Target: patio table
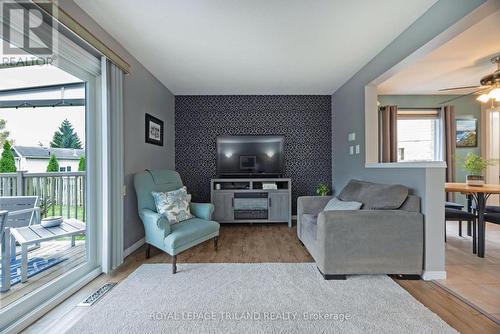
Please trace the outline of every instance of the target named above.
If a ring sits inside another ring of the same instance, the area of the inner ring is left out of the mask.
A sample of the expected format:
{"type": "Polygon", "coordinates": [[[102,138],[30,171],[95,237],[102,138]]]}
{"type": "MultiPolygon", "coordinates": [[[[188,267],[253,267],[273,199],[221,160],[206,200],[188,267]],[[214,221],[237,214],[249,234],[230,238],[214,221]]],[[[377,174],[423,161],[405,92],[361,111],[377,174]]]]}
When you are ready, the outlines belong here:
{"type": "MultiPolygon", "coordinates": [[[[17,228],[11,228],[10,230],[12,239],[11,243],[11,247],[15,247],[16,241],[21,245],[21,282],[26,282],[27,278],[28,262],[28,246],[32,244],[37,244],[44,241],[52,240],[58,238],[71,236],[71,246],[75,246],[75,236],[80,235],[85,235],[86,227],[84,223],[75,219],[66,219],[58,226],[46,228],[38,224],[34,225],[17,228]]],[[[11,256],[15,258],[16,254],[15,249],[11,252],[11,256]]]]}

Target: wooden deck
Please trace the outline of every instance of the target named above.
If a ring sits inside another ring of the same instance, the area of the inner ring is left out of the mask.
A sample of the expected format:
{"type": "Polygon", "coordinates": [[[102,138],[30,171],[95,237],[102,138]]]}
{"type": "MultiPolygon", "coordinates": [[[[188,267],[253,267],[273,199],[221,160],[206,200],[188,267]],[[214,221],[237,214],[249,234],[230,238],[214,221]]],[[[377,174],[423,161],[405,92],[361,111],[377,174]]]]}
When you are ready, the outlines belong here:
{"type": "Polygon", "coordinates": [[[33,250],[28,253],[28,258],[38,257],[47,258],[67,258],[66,260],[36,275],[29,278],[27,282],[14,284],[9,291],[0,294],[0,310],[19,299],[61,275],[61,274],[70,270],[86,261],[85,240],[76,240],[75,247],[71,247],[71,238],[62,238],[64,239],[50,241],[41,243],[41,247],[33,250]]]}

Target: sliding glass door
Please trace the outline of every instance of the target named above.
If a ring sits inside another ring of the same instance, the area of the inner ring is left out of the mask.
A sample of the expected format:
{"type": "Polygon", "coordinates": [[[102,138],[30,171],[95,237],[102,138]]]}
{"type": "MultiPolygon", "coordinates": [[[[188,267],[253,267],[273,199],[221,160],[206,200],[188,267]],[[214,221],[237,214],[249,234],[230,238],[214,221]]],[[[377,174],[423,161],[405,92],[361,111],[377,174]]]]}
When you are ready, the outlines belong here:
{"type": "Polygon", "coordinates": [[[22,26],[25,10],[34,10],[22,7],[3,7],[2,20],[8,19],[10,34],[3,33],[0,72],[0,142],[2,153],[0,161],[0,210],[4,210],[5,219],[0,231],[1,255],[0,331],[22,321],[29,322],[48,309],[55,300],[71,293],[77,282],[84,283],[100,273],[99,236],[103,200],[97,185],[101,184],[103,157],[101,150],[102,127],[101,100],[101,60],[85,50],[44,22],[40,25],[39,36],[52,36],[51,54],[37,53],[40,48],[26,47],[22,38],[26,31],[22,26]]]}

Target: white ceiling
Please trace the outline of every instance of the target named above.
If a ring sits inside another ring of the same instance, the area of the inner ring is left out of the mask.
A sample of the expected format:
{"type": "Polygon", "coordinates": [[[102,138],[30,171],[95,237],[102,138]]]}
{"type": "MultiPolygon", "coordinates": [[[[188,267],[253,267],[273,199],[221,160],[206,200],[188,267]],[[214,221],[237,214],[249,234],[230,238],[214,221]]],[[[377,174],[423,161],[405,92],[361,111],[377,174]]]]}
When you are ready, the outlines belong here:
{"type": "Polygon", "coordinates": [[[393,94],[397,95],[416,94],[463,94],[473,92],[473,89],[445,92],[440,92],[439,89],[463,86],[479,85],[480,78],[496,70],[496,66],[489,61],[494,56],[500,54],[500,11],[497,11],[484,19],[413,64],[393,76],[378,86],[378,94],[393,94]]]}
{"type": "Polygon", "coordinates": [[[437,0],[349,0],[246,0],[151,0],[147,1],[129,0],[74,0],[78,4],[176,95],[200,94],[331,94],[427,10],[437,0]]]}

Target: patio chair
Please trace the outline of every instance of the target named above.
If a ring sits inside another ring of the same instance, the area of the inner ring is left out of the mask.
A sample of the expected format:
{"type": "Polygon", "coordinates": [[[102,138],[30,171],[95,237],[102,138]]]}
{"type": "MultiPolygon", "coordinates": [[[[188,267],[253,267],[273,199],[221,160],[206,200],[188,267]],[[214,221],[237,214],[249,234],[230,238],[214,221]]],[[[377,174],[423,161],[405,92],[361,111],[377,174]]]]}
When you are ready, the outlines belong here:
{"type": "Polygon", "coordinates": [[[8,211],[8,215],[6,225],[8,227],[14,228],[28,226],[40,223],[40,209],[41,208],[37,207],[38,197],[36,196],[8,196],[4,197],[0,197],[0,210],[8,211]]]}
{"type": "MultiPolygon", "coordinates": [[[[40,223],[41,216],[40,213],[40,209],[37,205],[38,201],[38,196],[6,196],[4,197],[0,197],[0,210],[4,210],[8,212],[7,218],[5,223],[5,227],[14,228],[29,226],[40,223]]],[[[16,243],[11,241],[11,257],[16,257],[16,243]]],[[[38,243],[28,250],[32,250],[39,247],[38,243]]]]}
{"type": "Polygon", "coordinates": [[[1,259],[0,257],[1,265],[1,270],[0,274],[1,280],[1,286],[0,291],[3,292],[10,290],[10,235],[9,228],[6,227],[6,224],[8,215],[8,211],[0,211],[0,239],[1,259]]]}

